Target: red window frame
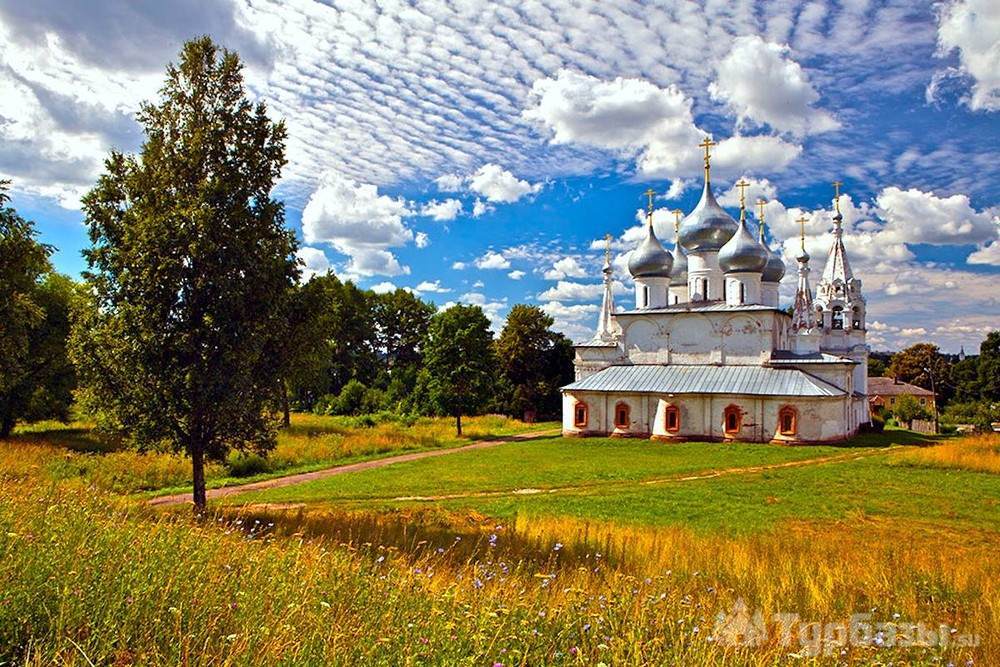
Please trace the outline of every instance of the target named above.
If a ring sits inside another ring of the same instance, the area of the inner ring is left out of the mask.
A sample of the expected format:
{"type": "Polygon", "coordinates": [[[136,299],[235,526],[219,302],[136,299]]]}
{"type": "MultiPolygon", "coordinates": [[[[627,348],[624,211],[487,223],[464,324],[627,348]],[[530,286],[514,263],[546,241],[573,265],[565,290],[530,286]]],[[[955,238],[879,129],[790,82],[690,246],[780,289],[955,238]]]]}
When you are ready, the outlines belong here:
{"type": "Polygon", "coordinates": [[[616,404],[614,412],[614,427],[620,429],[628,429],[630,422],[630,406],[626,403],[620,402],[616,404]],[[624,415],[624,419],[618,419],[623,413],[624,415]]]}
{"type": "Polygon", "coordinates": [[[724,409],[724,420],[723,424],[724,428],[724,432],[728,435],[736,434],[740,432],[742,428],[742,411],[739,406],[731,405],[724,409]],[[730,427],[731,418],[734,426],[730,427]]]}
{"type": "Polygon", "coordinates": [[[574,427],[587,427],[589,420],[589,407],[586,402],[578,401],[574,407],[574,427]],[[581,413],[582,408],[582,418],[580,417],[581,413]]]}
{"type": "Polygon", "coordinates": [[[789,436],[793,436],[797,434],[797,425],[798,417],[797,410],[791,406],[784,406],[779,410],[778,417],[778,430],[781,435],[789,436]],[[785,428],[786,420],[790,420],[790,428],[785,428]]]}
{"type": "Polygon", "coordinates": [[[664,414],[664,425],[665,431],[673,433],[679,431],[681,421],[679,408],[674,405],[667,405],[664,414]],[[673,423],[671,426],[671,418],[673,418],[673,423]]]}

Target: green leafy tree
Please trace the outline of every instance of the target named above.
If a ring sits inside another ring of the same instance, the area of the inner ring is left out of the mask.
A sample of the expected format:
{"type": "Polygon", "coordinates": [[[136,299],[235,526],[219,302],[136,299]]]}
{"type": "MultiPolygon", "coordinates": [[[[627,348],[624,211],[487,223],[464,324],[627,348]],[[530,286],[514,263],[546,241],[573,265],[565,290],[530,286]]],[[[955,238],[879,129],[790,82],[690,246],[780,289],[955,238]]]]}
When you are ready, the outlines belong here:
{"type": "Polygon", "coordinates": [[[898,398],[893,408],[893,413],[900,422],[909,425],[915,419],[929,419],[930,415],[924,406],[920,405],[917,399],[912,395],[904,394],[898,398]]]}
{"type": "Polygon", "coordinates": [[[282,352],[284,296],[298,277],[294,234],[284,226],[284,207],[270,195],[285,163],[285,127],[269,120],[264,103],[252,104],[245,94],[240,58],[203,37],[184,44],[178,65],[170,65],[158,101],[144,104],[137,117],[147,136],[138,157],[112,152],[105,164],[105,172],[83,201],[92,246],[85,253],[89,268],[85,275],[91,307],[81,308],[73,329],[72,350],[90,406],[98,411],[105,426],[119,429],[141,446],[165,445],[191,456],[194,506],[199,514],[206,504],[204,470],[205,458],[221,460],[231,448],[264,452],[274,444],[275,371],[284,364],[268,356],[282,352]]]}
{"type": "Polygon", "coordinates": [[[900,381],[912,384],[934,391],[937,395],[940,402],[944,404],[951,396],[950,364],[940,353],[938,346],[928,343],[918,343],[903,350],[893,355],[887,371],[889,375],[900,381]]]}
{"type": "Polygon", "coordinates": [[[426,336],[430,321],[436,310],[433,304],[424,301],[407,290],[397,289],[393,291],[372,297],[373,314],[377,335],[377,343],[390,374],[395,370],[420,364],[422,360],[421,347],[426,336]]]}
{"type": "Polygon", "coordinates": [[[887,365],[882,359],[873,356],[869,356],[868,367],[868,377],[885,377],[887,370],[887,365]]]}
{"type": "Polygon", "coordinates": [[[572,346],[562,335],[551,330],[555,321],[538,307],[518,304],[510,310],[504,327],[496,343],[496,351],[503,385],[509,393],[505,412],[518,415],[534,412],[546,415],[557,414],[559,403],[559,388],[572,380],[572,346]]]}
{"type": "Polygon", "coordinates": [[[979,356],[968,356],[964,360],[956,362],[951,368],[951,382],[954,386],[954,395],[953,400],[958,403],[966,403],[979,400],[981,396],[981,385],[979,377],[979,356]]]}
{"type": "Polygon", "coordinates": [[[328,336],[335,323],[331,322],[332,311],[327,306],[325,286],[322,278],[313,277],[305,283],[293,286],[288,292],[285,304],[285,335],[275,342],[284,348],[283,353],[273,355],[287,364],[280,372],[281,384],[278,389],[282,399],[283,423],[286,427],[290,425],[290,395],[298,397],[298,406],[311,410],[316,400],[326,389],[325,381],[331,362],[330,348],[328,336]]]}
{"type": "Polygon", "coordinates": [[[431,320],[424,348],[425,363],[418,390],[435,410],[455,417],[457,436],[462,434],[462,415],[479,412],[493,393],[496,368],[493,351],[493,339],[488,320],[480,307],[459,304],[435,315],[431,320]]]}
{"type": "Polygon", "coordinates": [[[980,347],[980,353],[978,361],[978,372],[980,399],[992,403],[1000,403],[1000,330],[990,332],[980,347]]]}
{"type": "Polygon", "coordinates": [[[67,393],[58,384],[61,379],[72,385],[72,373],[66,375],[65,336],[66,316],[65,307],[69,290],[59,291],[66,285],[61,278],[50,274],[49,256],[53,248],[37,241],[34,224],[20,216],[9,204],[9,181],[0,181],[0,437],[8,437],[18,418],[63,417],[68,409],[68,399],[62,401],[67,393]]]}

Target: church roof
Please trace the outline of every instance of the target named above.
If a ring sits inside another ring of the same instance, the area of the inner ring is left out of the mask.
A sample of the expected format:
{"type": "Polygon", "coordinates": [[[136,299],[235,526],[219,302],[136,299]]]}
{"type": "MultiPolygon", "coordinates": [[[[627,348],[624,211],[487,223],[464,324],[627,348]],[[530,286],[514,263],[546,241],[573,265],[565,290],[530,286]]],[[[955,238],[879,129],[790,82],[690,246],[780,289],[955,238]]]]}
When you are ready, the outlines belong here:
{"type": "Polygon", "coordinates": [[[859,363],[850,358],[822,352],[799,354],[789,351],[773,351],[769,363],[785,365],[810,364],[856,364],[859,363]]]}
{"type": "Polygon", "coordinates": [[[688,302],[655,308],[647,308],[616,312],[616,317],[623,315],[641,315],[667,313],[694,312],[713,312],[770,311],[785,312],[778,307],[759,304],[749,304],[731,305],[723,301],[698,301],[696,302],[688,302]]]}
{"type": "Polygon", "coordinates": [[[694,394],[727,394],[763,396],[835,397],[846,395],[844,391],[833,385],[800,370],[757,366],[677,365],[650,365],[623,365],[611,366],[564,387],[565,391],[619,392],[694,394]]]}
{"type": "Polygon", "coordinates": [[[839,280],[846,284],[853,279],[853,273],[849,264],[845,247],[843,242],[842,219],[838,214],[834,219],[835,226],[834,231],[834,242],[831,248],[822,276],[822,282],[829,283],[839,280]]]}

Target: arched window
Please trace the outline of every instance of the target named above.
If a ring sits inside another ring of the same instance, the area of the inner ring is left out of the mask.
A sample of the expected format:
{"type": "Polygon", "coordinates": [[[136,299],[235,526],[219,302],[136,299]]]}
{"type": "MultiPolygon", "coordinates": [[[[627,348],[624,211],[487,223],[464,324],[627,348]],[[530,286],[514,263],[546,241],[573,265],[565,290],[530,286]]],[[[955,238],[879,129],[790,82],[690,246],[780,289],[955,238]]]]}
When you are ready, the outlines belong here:
{"type": "Polygon", "coordinates": [[[665,418],[664,427],[667,432],[673,433],[679,431],[680,427],[680,412],[677,406],[671,405],[667,405],[665,409],[665,418]]]}
{"type": "Polygon", "coordinates": [[[708,292],[708,279],[704,278],[700,280],[701,286],[701,300],[708,300],[709,297],[708,292]]]}
{"type": "Polygon", "coordinates": [[[724,432],[728,435],[738,434],[742,427],[742,410],[737,405],[730,405],[724,411],[724,432]]]}
{"type": "Polygon", "coordinates": [[[614,420],[614,424],[617,429],[626,429],[629,427],[630,419],[629,420],[630,410],[628,404],[621,402],[615,405],[614,420]]]}
{"type": "Polygon", "coordinates": [[[722,285],[723,288],[722,293],[722,299],[725,300],[727,299],[728,285],[729,281],[725,279],[724,278],[722,285]]]}
{"type": "Polygon", "coordinates": [[[574,407],[574,426],[580,428],[586,427],[588,425],[589,413],[588,405],[584,402],[581,401],[576,403],[574,407]]]}
{"type": "Polygon", "coordinates": [[[643,286],[643,307],[649,307],[649,286],[643,286]]]}
{"type": "Polygon", "coordinates": [[[832,311],[832,316],[831,325],[832,329],[842,330],[844,327],[844,315],[842,307],[838,306],[835,306],[832,311]]]}
{"type": "Polygon", "coordinates": [[[745,284],[741,282],[739,284],[739,303],[744,305],[745,301],[745,284]]]}
{"type": "Polygon", "coordinates": [[[778,430],[781,435],[788,436],[794,436],[797,432],[797,410],[791,406],[784,406],[779,410],[778,417],[778,430]]]}
{"type": "Polygon", "coordinates": [[[861,322],[859,309],[856,305],[853,309],[853,316],[852,329],[861,329],[861,322]]]}

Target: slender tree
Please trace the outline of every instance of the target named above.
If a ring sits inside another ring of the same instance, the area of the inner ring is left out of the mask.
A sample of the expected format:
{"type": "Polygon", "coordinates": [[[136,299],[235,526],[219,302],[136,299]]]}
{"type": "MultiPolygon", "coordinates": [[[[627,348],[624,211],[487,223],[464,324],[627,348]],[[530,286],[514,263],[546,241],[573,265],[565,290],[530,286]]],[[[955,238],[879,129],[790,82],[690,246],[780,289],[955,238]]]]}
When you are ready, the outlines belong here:
{"type": "Polygon", "coordinates": [[[989,333],[981,345],[977,371],[978,372],[980,396],[982,400],[996,403],[1000,402],[1000,330],[996,330],[989,333]]]}
{"type": "Polygon", "coordinates": [[[50,269],[48,258],[52,248],[37,241],[33,223],[23,218],[9,205],[9,181],[0,181],[0,437],[8,437],[25,405],[25,391],[30,389],[26,384],[31,382],[31,347],[38,327],[44,323],[46,314],[39,300],[39,282],[50,269]]]}
{"type": "Polygon", "coordinates": [[[493,340],[488,320],[479,306],[456,305],[432,317],[424,347],[425,365],[421,380],[430,402],[438,411],[455,417],[457,435],[462,436],[462,415],[477,413],[490,397],[494,386],[495,365],[493,350],[493,340]]]}
{"type": "Polygon", "coordinates": [[[191,456],[194,506],[199,514],[206,504],[204,470],[206,458],[221,459],[230,448],[265,450],[275,442],[275,369],[283,366],[270,355],[281,354],[283,298],[298,276],[294,236],[284,225],[284,206],[270,195],[284,163],[285,127],[269,120],[264,103],[252,104],[246,97],[239,57],[203,37],[184,44],[178,65],[170,65],[158,100],[143,105],[137,117],[147,136],[138,157],[112,152],[97,185],[83,199],[91,246],[85,253],[90,270],[84,274],[91,302],[74,323],[72,351],[91,406],[103,417],[102,424],[119,429],[142,446],[166,445],[191,456]]]}

